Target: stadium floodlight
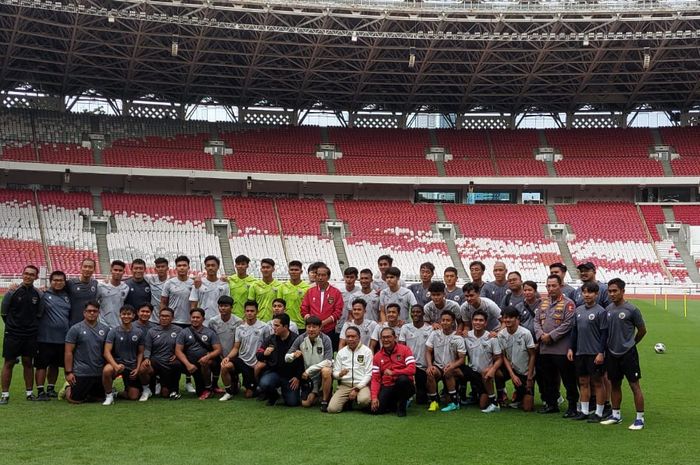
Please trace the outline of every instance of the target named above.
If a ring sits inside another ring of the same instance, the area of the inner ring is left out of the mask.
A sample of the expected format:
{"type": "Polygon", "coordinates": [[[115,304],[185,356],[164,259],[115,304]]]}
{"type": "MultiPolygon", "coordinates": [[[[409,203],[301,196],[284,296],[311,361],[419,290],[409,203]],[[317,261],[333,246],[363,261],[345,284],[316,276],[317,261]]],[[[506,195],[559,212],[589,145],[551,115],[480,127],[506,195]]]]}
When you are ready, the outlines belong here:
{"type": "Polygon", "coordinates": [[[415,65],[416,55],[416,51],[415,47],[411,47],[409,51],[409,54],[408,67],[412,69],[415,65]]]}
{"type": "Polygon", "coordinates": [[[650,66],[650,61],[651,57],[650,52],[650,48],[645,46],[644,50],[643,63],[643,68],[644,70],[648,70],[650,66]]]}
{"type": "Polygon", "coordinates": [[[358,40],[358,36],[356,31],[353,31],[351,37],[351,41],[353,42],[357,42],[358,40]]]}
{"type": "Polygon", "coordinates": [[[179,47],[179,43],[178,36],[174,35],[172,40],[171,49],[171,56],[175,57],[178,55],[179,47]]]}

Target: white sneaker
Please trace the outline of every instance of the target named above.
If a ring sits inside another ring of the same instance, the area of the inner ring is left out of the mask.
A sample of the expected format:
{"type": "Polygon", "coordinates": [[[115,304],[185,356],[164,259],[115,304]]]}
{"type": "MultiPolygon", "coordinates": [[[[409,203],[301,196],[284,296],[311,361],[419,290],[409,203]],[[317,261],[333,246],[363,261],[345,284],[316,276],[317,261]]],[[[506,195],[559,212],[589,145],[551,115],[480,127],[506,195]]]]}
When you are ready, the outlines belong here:
{"type": "Polygon", "coordinates": [[[493,413],[498,412],[500,411],[500,407],[498,405],[494,404],[489,404],[486,408],[481,410],[482,413],[493,413]]]}
{"type": "Polygon", "coordinates": [[[140,402],[144,402],[146,401],[153,395],[150,389],[144,389],[139,399],[140,402]]]}
{"type": "Polygon", "coordinates": [[[115,402],[114,395],[107,395],[102,405],[105,406],[113,405],[115,402]]]}
{"type": "Polygon", "coordinates": [[[186,382],[185,387],[186,392],[193,394],[196,393],[196,390],[192,383],[187,383],[186,382]]]}
{"type": "Polygon", "coordinates": [[[155,395],[157,396],[161,394],[161,385],[160,383],[156,383],[155,390],[155,395]]]}
{"type": "Polygon", "coordinates": [[[233,395],[227,392],[218,400],[223,402],[228,401],[233,398],[233,395]]]}
{"type": "Polygon", "coordinates": [[[559,396],[557,400],[557,404],[560,405],[564,403],[564,398],[560,396],[559,396]]]}

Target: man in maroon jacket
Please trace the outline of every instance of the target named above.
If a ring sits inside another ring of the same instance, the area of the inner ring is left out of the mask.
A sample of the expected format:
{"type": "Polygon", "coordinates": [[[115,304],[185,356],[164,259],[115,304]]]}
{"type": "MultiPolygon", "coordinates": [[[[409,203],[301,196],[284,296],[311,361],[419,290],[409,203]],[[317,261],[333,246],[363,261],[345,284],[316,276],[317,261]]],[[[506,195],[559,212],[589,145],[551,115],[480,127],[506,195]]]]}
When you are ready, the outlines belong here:
{"type": "Polygon", "coordinates": [[[309,289],[303,299],[301,306],[301,314],[305,321],[310,316],[315,316],[322,320],[322,332],[326,334],[331,339],[334,351],[338,351],[339,334],[335,332],[336,324],[342,314],[344,304],[341,291],[335,287],[329,284],[329,280],[331,272],[327,265],[323,264],[317,268],[316,277],[316,286],[309,289]]]}
{"type": "Polygon", "coordinates": [[[382,414],[394,410],[399,417],[405,417],[408,400],[415,394],[414,374],[417,368],[413,354],[408,346],[401,344],[397,344],[397,337],[393,328],[385,327],[380,334],[382,347],[374,357],[373,362],[371,386],[371,411],[376,414],[382,414]]]}

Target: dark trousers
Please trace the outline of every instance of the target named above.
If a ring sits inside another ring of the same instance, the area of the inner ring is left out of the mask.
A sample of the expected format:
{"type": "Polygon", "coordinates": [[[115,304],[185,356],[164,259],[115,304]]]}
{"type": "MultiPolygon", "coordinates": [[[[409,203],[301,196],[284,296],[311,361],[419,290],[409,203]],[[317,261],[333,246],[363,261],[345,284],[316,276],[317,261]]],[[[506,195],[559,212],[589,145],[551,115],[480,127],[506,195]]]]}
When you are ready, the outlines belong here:
{"type": "Polygon", "coordinates": [[[273,371],[266,371],[260,376],[259,386],[262,391],[266,394],[268,399],[274,399],[278,397],[277,388],[281,388],[282,398],[286,406],[296,406],[300,405],[300,393],[299,389],[294,390],[289,387],[290,378],[284,377],[273,371]]]}
{"type": "Polygon", "coordinates": [[[416,391],[414,383],[406,375],[401,375],[396,380],[394,386],[382,386],[378,395],[379,407],[377,414],[381,414],[389,412],[394,412],[398,409],[404,409],[405,411],[407,401],[414,395],[416,391]]]}
{"type": "Polygon", "coordinates": [[[543,400],[550,406],[556,406],[559,395],[559,389],[558,378],[560,378],[566,390],[566,397],[569,404],[569,409],[575,409],[579,398],[575,370],[575,364],[567,360],[566,355],[540,354],[542,375],[543,400]]]}

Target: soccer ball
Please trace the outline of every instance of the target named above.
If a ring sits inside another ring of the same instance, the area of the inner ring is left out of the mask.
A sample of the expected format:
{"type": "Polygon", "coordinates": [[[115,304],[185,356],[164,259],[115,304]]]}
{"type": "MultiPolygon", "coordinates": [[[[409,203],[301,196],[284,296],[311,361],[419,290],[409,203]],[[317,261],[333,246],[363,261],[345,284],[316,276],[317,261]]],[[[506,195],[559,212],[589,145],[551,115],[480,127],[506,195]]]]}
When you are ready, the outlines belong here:
{"type": "Polygon", "coordinates": [[[666,348],[665,344],[661,343],[656,343],[654,347],[654,349],[657,354],[661,354],[665,353],[666,349],[666,348]]]}

